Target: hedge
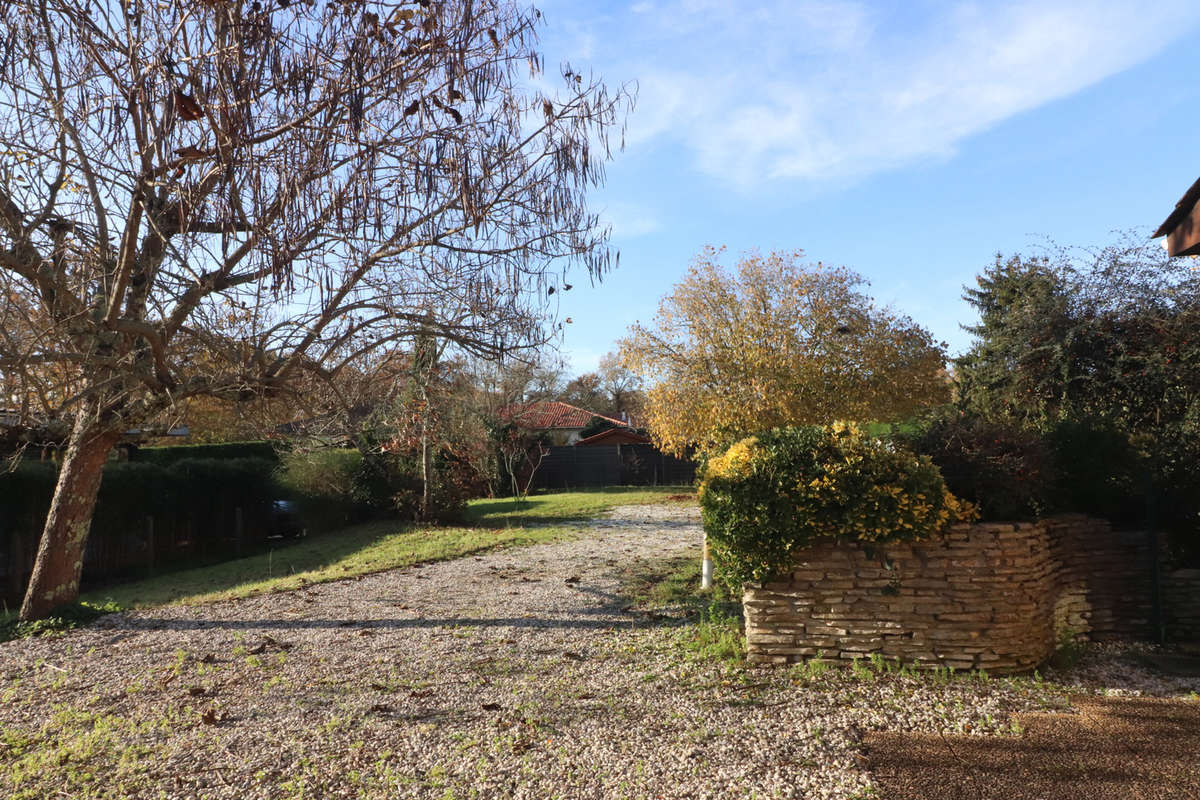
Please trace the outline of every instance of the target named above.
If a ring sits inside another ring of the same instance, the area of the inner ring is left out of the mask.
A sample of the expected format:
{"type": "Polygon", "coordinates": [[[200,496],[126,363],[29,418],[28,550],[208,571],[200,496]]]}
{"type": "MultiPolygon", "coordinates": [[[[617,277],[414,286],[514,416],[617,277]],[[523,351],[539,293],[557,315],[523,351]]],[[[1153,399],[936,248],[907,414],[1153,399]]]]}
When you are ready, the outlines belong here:
{"type": "Polygon", "coordinates": [[[267,441],[247,441],[226,443],[164,446],[137,448],[131,459],[138,462],[167,465],[186,459],[261,459],[277,464],[279,460],[277,445],[267,441]]]}

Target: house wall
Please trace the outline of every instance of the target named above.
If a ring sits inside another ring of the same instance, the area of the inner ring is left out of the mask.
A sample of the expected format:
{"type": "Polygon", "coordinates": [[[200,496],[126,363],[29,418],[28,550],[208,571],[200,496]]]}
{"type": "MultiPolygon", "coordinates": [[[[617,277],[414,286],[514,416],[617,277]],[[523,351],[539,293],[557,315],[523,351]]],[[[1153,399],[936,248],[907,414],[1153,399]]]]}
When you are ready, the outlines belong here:
{"type": "MultiPolygon", "coordinates": [[[[761,663],[784,663],[816,656],[842,660],[879,655],[920,665],[1016,672],[1032,669],[1051,655],[1062,637],[1075,636],[1096,640],[1153,635],[1150,554],[1145,534],[1113,531],[1107,522],[1072,514],[1033,523],[993,523],[957,526],[930,541],[869,546],[859,543],[818,545],[803,552],[787,580],[748,588],[743,596],[749,659],[761,663]]],[[[1198,632],[1198,608],[1181,615],[1168,609],[1167,620],[1180,618],[1175,630],[1198,632]]],[[[1186,595],[1189,590],[1182,582],[1177,594],[1186,595]]],[[[1199,571],[1188,579],[1200,583],[1199,571]]]]}

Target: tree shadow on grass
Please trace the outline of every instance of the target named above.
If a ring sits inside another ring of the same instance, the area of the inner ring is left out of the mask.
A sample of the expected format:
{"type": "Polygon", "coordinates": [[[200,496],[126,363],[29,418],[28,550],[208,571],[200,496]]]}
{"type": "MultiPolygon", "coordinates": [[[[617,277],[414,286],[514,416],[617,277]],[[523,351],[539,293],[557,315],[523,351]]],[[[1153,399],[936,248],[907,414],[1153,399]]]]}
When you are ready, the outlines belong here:
{"type": "Polygon", "coordinates": [[[111,599],[125,608],[161,605],[189,597],[226,592],[241,586],[282,579],[287,584],[263,589],[262,593],[295,590],[313,584],[360,577],[369,574],[452,558],[463,558],[500,547],[512,547],[535,543],[546,538],[508,534],[502,539],[491,540],[486,530],[468,530],[456,528],[419,528],[396,520],[363,524],[342,531],[326,533],[249,557],[210,565],[160,573],[146,579],[94,589],[86,593],[86,599],[97,602],[111,599]],[[344,569],[302,580],[299,575],[327,570],[392,536],[408,536],[411,540],[394,545],[397,551],[411,550],[412,556],[383,556],[377,565],[370,562],[348,565],[344,569]]]}

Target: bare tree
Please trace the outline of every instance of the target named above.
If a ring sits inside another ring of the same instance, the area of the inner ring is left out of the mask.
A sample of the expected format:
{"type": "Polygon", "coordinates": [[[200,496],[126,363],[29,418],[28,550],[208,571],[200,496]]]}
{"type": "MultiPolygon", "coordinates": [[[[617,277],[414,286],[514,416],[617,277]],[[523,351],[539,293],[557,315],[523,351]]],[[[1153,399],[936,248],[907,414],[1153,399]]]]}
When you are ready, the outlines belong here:
{"type": "Polygon", "coordinates": [[[640,416],[646,402],[641,378],[625,367],[617,353],[609,352],[599,359],[599,374],[601,381],[601,387],[609,399],[612,417],[629,420],[640,416]]]}
{"type": "Polygon", "coordinates": [[[610,133],[627,112],[630,96],[564,67],[562,89],[544,91],[536,39],[539,12],[519,10],[507,0],[330,0],[6,0],[0,9],[0,290],[6,334],[0,340],[4,389],[29,425],[51,417],[70,421],[72,431],[21,616],[35,619],[77,596],[83,549],[104,461],[125,430],[192,396],[241,397],[278,393],[302,372],[334,385],[343,370],[376,348],[429,328],[464,351],[492,357],[545,339],[548,266],[563,257],[598,275],[608,266],[607,234],[585,207],[586,190],[602,180],[610,133]]]}

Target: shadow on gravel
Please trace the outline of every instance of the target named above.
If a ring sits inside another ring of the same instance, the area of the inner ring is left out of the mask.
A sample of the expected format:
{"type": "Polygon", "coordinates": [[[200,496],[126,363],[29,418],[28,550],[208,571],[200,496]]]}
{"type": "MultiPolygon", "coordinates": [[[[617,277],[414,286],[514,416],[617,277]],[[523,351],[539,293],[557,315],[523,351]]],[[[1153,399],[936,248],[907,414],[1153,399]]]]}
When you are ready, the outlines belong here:
{"type": "Polygon", "coordinates": [[[301,619],[169,620],[139,619],[94,626],[100,630],[122,631],[253,630],[270,630],[274,631],[336,629],[413,630],[470,626],[485,628],[562,629],[599,630],[635,627],[679,627],[689,623],[689,618],[639,611],[624,612],[620,617],[613,616],[614,609],[598,609],[590,613],[605,614],[603,618],[590,619],[577,616],[558,618],[546,616],[520,617],[428,617],[384,619],[301,619]]]}
{"type": "Polygon", "coordinates": [[[1072,700],[1079,714],[1024,714],[1016,716],[1025,727],[1024,735],[1013,737],[872,733],[865,738],[871,770],[883,796],[892,800],[1123,800],[1178,800],[1200,797],[1200,700],[1151,698],[1076,698],[1072,700]]]}

